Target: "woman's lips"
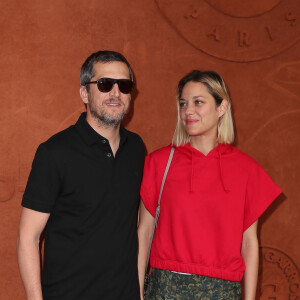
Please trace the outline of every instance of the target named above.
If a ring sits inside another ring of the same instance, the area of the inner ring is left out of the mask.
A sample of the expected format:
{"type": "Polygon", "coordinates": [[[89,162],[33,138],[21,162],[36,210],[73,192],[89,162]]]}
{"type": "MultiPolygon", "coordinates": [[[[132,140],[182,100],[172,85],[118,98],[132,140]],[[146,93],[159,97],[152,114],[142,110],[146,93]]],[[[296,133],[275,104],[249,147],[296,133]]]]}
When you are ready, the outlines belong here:
{"type": "Polygon", "coordinates": [[[187,119],[186,122],[187,125],[191,125],[196,123],[197,122],[199,121],[195,119],[187,119]]]}

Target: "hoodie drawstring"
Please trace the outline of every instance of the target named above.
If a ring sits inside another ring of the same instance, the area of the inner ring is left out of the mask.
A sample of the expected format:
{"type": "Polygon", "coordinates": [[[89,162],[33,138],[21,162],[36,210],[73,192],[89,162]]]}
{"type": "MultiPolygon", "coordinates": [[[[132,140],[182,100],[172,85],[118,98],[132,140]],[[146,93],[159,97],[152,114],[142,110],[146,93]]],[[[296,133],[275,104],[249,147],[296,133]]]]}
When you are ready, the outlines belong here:
{"type": "Polygon", "coordinates": [[[191,159],[192,157],[191,164],[191,171],[190,186],[190,192],[194,191],[193,190],[193,185],[194,169],[194,158],[193,151],[191,151],[191,159]]]}
{"type": "Polygon", "coordinates": [[[218,148],[219,161],[218,159],[219,163],[220,176],[223,188],[226,193],[229,193],[229,190],[226,185],[224,181],[223,171],[222,170],[221,155],[220,151],[218,148]]]}
{"type": "MultiPolygon", "coordinates": [[[[222,155],[219,148],[218,150],[217,148],[218,158],[218,162],[220,177],[221,182],[223,189],[226,193],[229,193],[230,191],[225,182],[222,165],[222,155]]],[[[194,167],[195,169],[195,160],[194,153],[193,149],[190,149],[191,156],[191,160],[190,185],[190,192],[193,192],[194,174],[195,172],[194,167]]]]}

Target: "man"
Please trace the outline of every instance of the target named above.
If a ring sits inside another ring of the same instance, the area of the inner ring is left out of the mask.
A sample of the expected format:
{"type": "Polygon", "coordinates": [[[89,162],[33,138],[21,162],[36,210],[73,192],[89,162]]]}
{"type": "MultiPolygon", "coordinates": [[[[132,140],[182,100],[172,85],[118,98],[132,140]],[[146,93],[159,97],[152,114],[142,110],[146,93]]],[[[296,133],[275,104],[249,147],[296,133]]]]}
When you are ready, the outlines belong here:
{"type": "Polygon", "coordinates": [[[86,113],[82,114],[76,124],[57,134],[39,146],[35,156],[23,199],[17,250],[21,275],[28,300],[111,300],[131,300],[140,299],[137,269],[137,237],[136,228],[140,186],[145,153],[143,142],[139,136],[124,129],[120,124],[129,108],[131,98],[130,93],[134,87],[131,67],[125,58],[119,53],[111,51],[100,51],[91,55],[82,66],[80,77],[81,84],[80,95],[87,109],[86,113]],[[41,281],[40,274],[39,238],[45,227],[44,262],[41,281]]]}

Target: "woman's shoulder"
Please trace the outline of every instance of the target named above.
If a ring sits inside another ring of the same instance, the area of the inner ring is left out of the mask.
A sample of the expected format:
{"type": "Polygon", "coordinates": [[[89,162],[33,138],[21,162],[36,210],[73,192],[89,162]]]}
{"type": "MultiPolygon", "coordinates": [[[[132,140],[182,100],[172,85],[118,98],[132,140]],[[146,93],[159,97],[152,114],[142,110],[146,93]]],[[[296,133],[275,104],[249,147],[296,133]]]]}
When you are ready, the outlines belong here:
{"type": "Polygon", "coordinates": [[[260,166],[258,162],[253,158],[249,155],[243,151],[239,149],[232,146],[231,145],[232,153],[232,154],[234,158],[239,164],[244,165],[250,167],[260,166]]]}
{"type": "Polygon", "coordinates": [[[169,156],[172,146],[172,144],[165,146],[155,150],[149,154],[147,156],[148,159],[152,159],[157,160],[159,161],[164,159],[169,156]]]}

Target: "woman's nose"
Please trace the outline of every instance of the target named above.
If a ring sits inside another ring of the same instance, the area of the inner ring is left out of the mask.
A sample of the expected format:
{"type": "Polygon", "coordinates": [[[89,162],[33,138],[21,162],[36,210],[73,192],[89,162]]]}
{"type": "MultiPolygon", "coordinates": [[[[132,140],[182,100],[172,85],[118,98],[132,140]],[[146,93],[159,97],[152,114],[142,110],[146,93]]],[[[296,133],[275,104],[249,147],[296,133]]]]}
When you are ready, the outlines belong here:
{"type": "Polygon", "coordinates": [[[186,115],[192,115],[194,113],[195,109],[194,105],[193,104],[189,104],[188,102],[186,109],[186,115]]]}

